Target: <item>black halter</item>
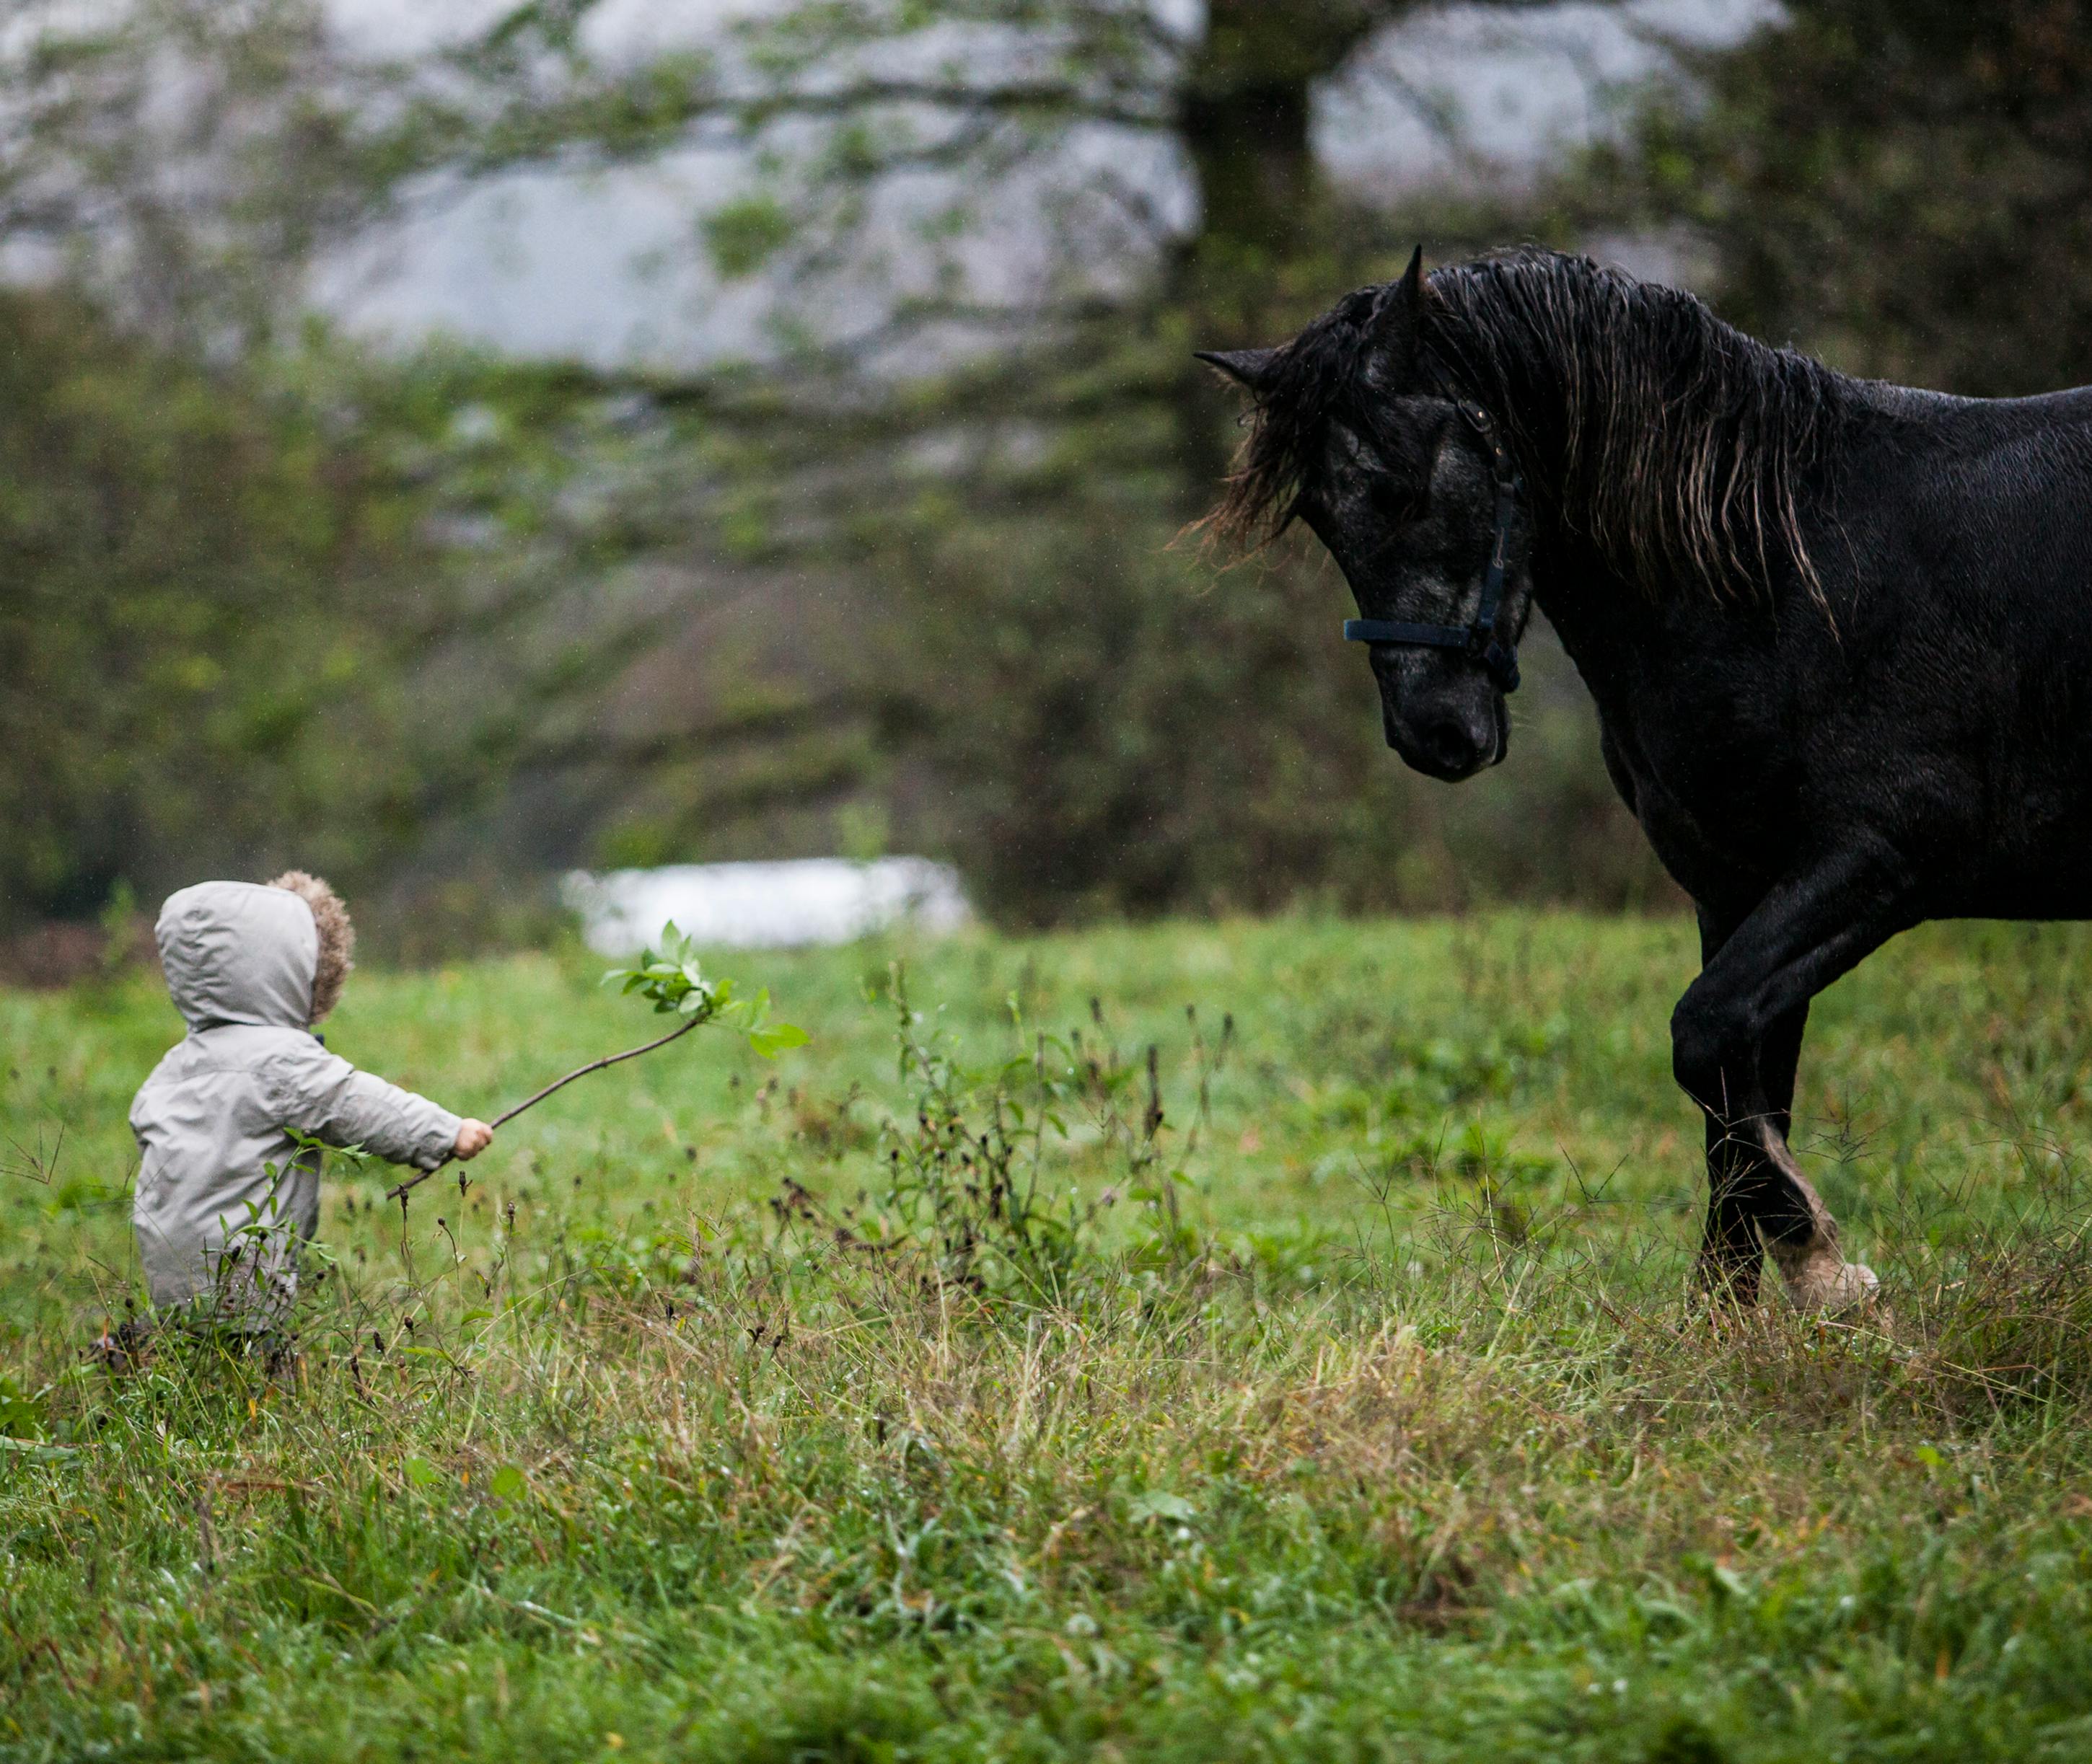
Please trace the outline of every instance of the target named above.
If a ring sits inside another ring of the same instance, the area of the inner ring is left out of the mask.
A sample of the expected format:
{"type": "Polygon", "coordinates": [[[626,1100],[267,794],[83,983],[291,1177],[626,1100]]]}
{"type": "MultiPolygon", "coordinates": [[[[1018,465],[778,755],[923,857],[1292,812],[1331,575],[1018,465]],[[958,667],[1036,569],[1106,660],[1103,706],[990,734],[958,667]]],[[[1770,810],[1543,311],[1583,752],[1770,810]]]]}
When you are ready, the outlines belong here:
{"type": "Polygon", "coordinates": [[[1495,626],[1503,590],[1511,528],[1523,485],[1494,421],[1480,403],[1451,392],[1450,399],[1463,419],[1475,429],[1489,454],[1495,485],[1494,532],[1480,603],[1473,623],[1463,627],[1374,619],[1346,619],[1342,626],[1344,640],[1376,644],[1428,646],[1459,650],[1480,666],[1502,693],[1510,693],[1520,684],[1515,645],[1498,642],[1495,626]]]}

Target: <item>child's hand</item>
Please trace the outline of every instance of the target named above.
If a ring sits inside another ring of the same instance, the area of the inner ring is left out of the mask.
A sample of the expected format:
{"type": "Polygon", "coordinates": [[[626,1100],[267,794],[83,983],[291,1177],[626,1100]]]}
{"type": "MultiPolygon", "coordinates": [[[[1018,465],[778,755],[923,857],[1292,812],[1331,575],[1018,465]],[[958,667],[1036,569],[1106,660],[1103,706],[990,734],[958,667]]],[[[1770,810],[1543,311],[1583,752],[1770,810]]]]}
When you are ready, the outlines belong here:
{"type": "Polygon", "coordinates": [[[454,1154],[459,1160],[470,1160],[490,1144],[494,1136],[494,1129],[479,1119],[469,1118],[461,1120],[454,1143],[454,1154]]]}

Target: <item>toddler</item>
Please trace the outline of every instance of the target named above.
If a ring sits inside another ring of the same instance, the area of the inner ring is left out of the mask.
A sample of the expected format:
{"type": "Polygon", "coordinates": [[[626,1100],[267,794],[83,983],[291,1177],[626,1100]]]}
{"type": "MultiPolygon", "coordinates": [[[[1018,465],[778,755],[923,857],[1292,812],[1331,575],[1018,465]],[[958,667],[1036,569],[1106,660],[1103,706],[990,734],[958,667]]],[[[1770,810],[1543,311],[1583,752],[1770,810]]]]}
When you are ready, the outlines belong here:
{"type": "Polygon", "coordinates": [[[297,1250],[318,1227],[320,1157],[292,1136],[368,1151],[391,1162],[430,1169],[449,1154],[470,1159],[491,1141],[492,1129],[357,1069],[326,1050],[311,1028],[335,1005],[351,964],[354,934],[343,903],[324,880],[294,870],[266,885],[205,882],[170,895],[158,917],[155,935],[170,992],[190,1032],[158,1064],[136,1097],[129,1119],[142,1152],[133,1210],[140,1253],[156,1309],[182,1308],[252,1332],[280,1326],[296,1299],[297,1250]]]}

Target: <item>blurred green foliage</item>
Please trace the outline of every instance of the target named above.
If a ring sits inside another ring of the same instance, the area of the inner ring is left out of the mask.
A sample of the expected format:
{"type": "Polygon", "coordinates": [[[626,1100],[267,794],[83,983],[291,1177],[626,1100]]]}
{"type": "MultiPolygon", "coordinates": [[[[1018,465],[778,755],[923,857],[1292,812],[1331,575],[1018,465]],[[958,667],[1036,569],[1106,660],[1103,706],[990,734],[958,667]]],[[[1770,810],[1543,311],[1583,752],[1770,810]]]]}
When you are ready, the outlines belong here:
{"type": "Polygon", "coordinates": [[[1582,214],[1685,228],[1694,248],[1712,257],[1709,290],[1726,317],[1774,341],[1794,341],[1847,371],[1981,396],[2023,395],[2092,378],[2092,28],[2075,0],[1790,0],[1777,16],[1734,49],[1685,56],[1694,86],[1655,93],[1626,144],[1600,157],[1582,214]]]}
{"type": "Polygon", "coordinates": [[[486,904],[493,880],[566,866],[911,848],[957,860],[984,907],[1011,921],[1288,904],[1433,909],[1524,897],[1635,906],[1672,897],[1602,774],[1588,701],[1565,657],[1537,633],[1506,766],[1455,790],[1408,774],[1384,748],[1368,671],[1334,637],[1347,591],[1306,542],[1225,572],[1186,534],[1227,465],[1235,407],[1188,352],[1281,338],[1345,288],[1391,274],[1420,231],[1440,258],[1512,236],[1660,238],[1727,318],[1852,369],[1982,394],[2029,391],[2090,378],[2092,41],[2070,4],[1796,0],[1736,45],[1676,48],[1674,74],[1631,97],[1615,139],[1528,189],[1455,186],[1364,205],[1329,181],[1314,146],[1316,100],[1411,0],[1213,0],[1203,32],[1165,31],[1134,0],[819,0],[721,24],[715,41],[606,54],[585,4],[520,6],[414,57],[345,57],[314,0],[145,0],[42,52],[0,45],[0,84],[21,100],[22,147],[0,164],[0,220],[65,247],[56,291],[9,295],[0,640],[0,921],[92,914],[123,879],[142,901],[207,868],[249,873],[291,857],[389,896],[393,948],[424,957],[542,921],[486,904]],[[702,138],[745,150],[748,178],[689,230],[713,270],[775,295],[772,362],[701,371],[508,362],[446,347],[376,361],[298,327],[313,257],[449,181],[642,160],[702,138]],[[1036,248],[1037,276],[987,304],[966,272],[1003,226],[1036,248]],[[1113,160],[1161,149],[1184,179],[1184,215],[1143,207],[1113,160]],[[194,65],[181,127],[145,101],[158,53],[194,65]]]}
{"type": "MultiPolygon", "coordinates": [[[[1505,896],[1634,904],[1666,899],[1665,885],[1603,777],[1588,705],[1567,662],[1541,635],[1506,767],[1451,791],[1403,771],[1380,745],[1377,702],[1363,666],[1329,637],[1346,591],[1311,546],[1223,575],[1178,533],[1203,507],[1227,456],[1229,401],[1185,373],[1187,345],[1272,341],[1343,288],[1394,272],[1422,214],[1440,256],[1537,231],[1569,244],[1601,235],[1663,238],[1727,318],[1854,370],[1985,394],[2034,390],[2092,378],[2081,265],[2092,246],[2084,166],[2092,140],[2092,43],[2074,6],[2030,0],[1981,7],[1802,0],[1730,47],[1675,47],[1677,73],[1632,97],[1625,135],[1524,192],[1440,191],[1424,201],[1364,211],[1329,188],[1308,142],[1312,94],[1372,28],[1405,9],[1313,3],[1217,7],[1204,38],[1156,71],[1152,47],[1079,35],[1103,8],[1070,2],[1064,24],[1095,91],[1122,94],[1143,66],[1176,96],[1156,114],[1184,152],[1201,209],[1137,292],[1084,321],[1046,321],[996,367],[914,390],[856,444],[835,525],[874,629],[859,658],[883,711],[827,752],[854,756],[819,786],[833,796],[882,797],[896,836],[956,855],[990,908],[1013,919],[1227,905],[1264,908],[1308,895],[1351,907],[1446,908],[1505,896]]],[[[657,777],[644,821],[656,852],[735,849],[700,778],[657,777]]],[[[870,6],[806,9],[889,42],[979,16],[957,0],[892,18],[870,6]]],[[[1045,132],[1084,102],[1065,89],[1032,126],[1045,132]]]]}
{"type": "Polygon", "coordinates": [[[1013,469],[1014,485],[951,511],[930,483],[880,525],[875,555],[912,654],[897,659],[922,707],[920,744],[939,781],[928,837],[955,855],[989,909],[1016,921],[1191,908],[1269,911],[1308,895],[1351,910],[1456,908],[1503,896],[1573,898],[1608,906],[1651,904],[1666,888],[1597,768],[1588,701],[1565,657],[1545,640],[1517,700],[1511,763],[1456,792],[1406,771],[1385,748],[1377,692],[1359,656],[1336,639],[1350,594],[1333,567],[1302,537],[1232,569],[1177,527],[1161,473],[1142,467],[1138,440],[1083,428],[1063,438],[1064,459],[1013,469]]]}
{"type": "Polygon", "coordinates": [[[0,919],[93,910],[122,878],[158,881],[174,867],[268,864],[287,856],[356,873],[413,829],[413,764],[401,735],[400,638],[415,624],[416,550],[353,436],[328,433],[310,409],[268,394],[251,373],[211,369],[116,329],[87,305],[60,294],[0,295],[0,553],[8,559],[0,632],[0,919]]]}

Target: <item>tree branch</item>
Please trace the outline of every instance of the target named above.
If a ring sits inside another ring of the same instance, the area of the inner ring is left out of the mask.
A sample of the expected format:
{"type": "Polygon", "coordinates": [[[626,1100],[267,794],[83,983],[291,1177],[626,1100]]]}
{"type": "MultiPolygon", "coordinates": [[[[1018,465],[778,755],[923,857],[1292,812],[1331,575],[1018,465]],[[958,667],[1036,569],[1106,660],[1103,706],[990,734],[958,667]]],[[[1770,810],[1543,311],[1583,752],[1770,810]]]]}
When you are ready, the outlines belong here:
{"type": "MultiPolygon", "coordinates": [[[[550,1083],[488,1124],[495,1130],[578,1078],[655,1050],[690,1032],[707,1020],[694,1016],[666,1035],[638,1046],[588,1063],[550,1083]]],[[[408,1193],[456,1160],[455,1150],[445,1154],[437,1163],[404,1180],[387,1192],[387,1199],[400,1201],[404,1214],[408,1193]]]]}

